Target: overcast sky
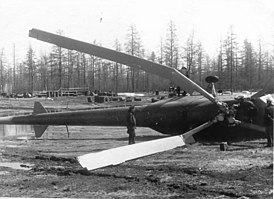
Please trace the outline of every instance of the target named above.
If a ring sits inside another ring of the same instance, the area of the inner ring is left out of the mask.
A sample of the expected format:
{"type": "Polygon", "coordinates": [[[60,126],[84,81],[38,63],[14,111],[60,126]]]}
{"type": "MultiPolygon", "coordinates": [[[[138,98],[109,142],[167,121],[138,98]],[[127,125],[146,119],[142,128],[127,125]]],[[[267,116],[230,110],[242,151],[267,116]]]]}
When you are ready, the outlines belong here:
{"type": "Polygon", "coordinates": [[[201,40],[202,44],[207,52],[212,53],[216,52],[219,45],[220,40],[226,37],[229,28],[232,24],[235,33],[241,42],[246,38],[255,44],[261,38],[264,44],[269,47],[274,44],[274,0],[0,0],[0,50],[4,49],[5,57],[12,61],[13,47],[15,43],[16,51],[16,56],[18,61],[25,57],[26,50],[30,44],[33,48],[39,57],[42,52],[47,52],[51,45],[28,37],[28,32],[31,28],[35,28],[54,33],[58,30],[63,30],[65,36],[72,38],[89,42],[96,40],[106,47],[113,48],[116,37],[122,43],[124,42],[130,25],[135,24],[136,27],[140,34],[143,45],[146,50],[158,52],[161,36],[164,40],[167,32],[168,23],[172,20],[175,23],[180,46],[184,45],[186,40],[190,33],[194,30],[196,39],[201,40]]]}

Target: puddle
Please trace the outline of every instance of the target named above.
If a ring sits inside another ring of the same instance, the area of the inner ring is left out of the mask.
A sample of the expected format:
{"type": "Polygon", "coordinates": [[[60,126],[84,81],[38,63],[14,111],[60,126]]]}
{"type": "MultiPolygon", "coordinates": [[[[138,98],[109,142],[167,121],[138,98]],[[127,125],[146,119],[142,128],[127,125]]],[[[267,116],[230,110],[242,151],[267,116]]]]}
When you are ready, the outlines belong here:
{"type": "Polygon", "coordinates": [[[6,167],[11,168],[17,170],[30,170],[33,165],[29,164],[22,163],[18,162],[0,162],[0,167],[6,167]]]}
{"type": "Polygon", "coordinates": [[[21,140],[23,138],[27,138],[29,137],[25,135],[29,135],[29,136],[33,135],[32,130],[32,126],[30,125],[0,125],[0,139],[5,138],[14,137],[19,138],[19,136],[21,140]]]}

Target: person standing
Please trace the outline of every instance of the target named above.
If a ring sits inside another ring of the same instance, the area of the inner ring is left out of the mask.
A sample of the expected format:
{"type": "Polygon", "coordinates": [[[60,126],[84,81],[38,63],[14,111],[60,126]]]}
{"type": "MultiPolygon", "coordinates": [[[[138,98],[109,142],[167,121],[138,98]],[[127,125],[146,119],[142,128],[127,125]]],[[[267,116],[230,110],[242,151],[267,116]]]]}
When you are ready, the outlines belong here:
{"type": "Polygon", "coordinates": [[[181,90],[180,86],[177,86],[176,90],[178,98],[179,96],[180,98],[181,90]]]}
{"type": "Polygon", "coordinates": [[[274,107],[271,100],[269,99],[267,99],[267,104],[265,108],[264,120],[265,124],[265,129],[267,130],[265,130],[267,138],[267,147],[273,147],[273,128],[274,118],[273,120],[274,112],[274,107]]]}
{"type": "Polygon", "coordinates": [[[135,110],[135,107],[134,106],[130,106],[128,110],[127,117],[127,132],[129,135],[129,145],[134,144],[135,144],[135,135],[136,123],[136,119],[134,114],[135,110]]]}

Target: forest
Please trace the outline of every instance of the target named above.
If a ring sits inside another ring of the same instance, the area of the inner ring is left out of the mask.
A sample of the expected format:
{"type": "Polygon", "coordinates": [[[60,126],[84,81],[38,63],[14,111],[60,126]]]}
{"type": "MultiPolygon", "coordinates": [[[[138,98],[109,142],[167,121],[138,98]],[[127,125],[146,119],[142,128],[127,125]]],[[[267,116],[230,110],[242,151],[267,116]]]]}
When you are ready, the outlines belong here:
{"type": "MultiPolygon", "coordinates": [[[[255,45],[246,40],[239,42],[236,34],[233,30],[232,26],[228,28],[226,39],[221,40],[218,50],[218,54],[213,57],[205,52],[203,45],[195,36],[194,32],[188,36],[187,40],[183,42],[177,37],[176,26],[172,20],[168,25],[164,39],[160,38],[159,48],[154,51],[150,52],[145,49],[142,44],[142,39],[135,25],[130,25],[126,34],[126,42],[122,43],[116,38],[113,49],[181,70],[184,69],[188,77],[206,89],[207,85],[204,78],[212,74],[218,76],[220,80],[216,85],[218,89],[234,91],[248,90],[252,91],[260,89],[269,81],[273,81],[274,73],[274,43],[272,49],[266,48],[259,38],[255,45]]],[[[19,63],[15,62],[15,54],[12,59],[14,64],[9,64],[6,60],[4,48],[0,52],[0,77],[1,93],[10,92],[28,92],[57,90],[61,88],[76,88],[83,87],[87,88],[91,91],[97,90],[102,91],[125,92],[146,92],[158,90],[167,90],[172,85],[172,81],[147,73],[143,71],[86,54],[53,46],[50,52],[38,57],[31,46],[29,46],[24,60],[19,63]]],[[[55,32],[60,35],[65,35],[61,29],[55,32]]],[[[100,46],[100,43],[95,40],[92,43],[100,46]]]]}

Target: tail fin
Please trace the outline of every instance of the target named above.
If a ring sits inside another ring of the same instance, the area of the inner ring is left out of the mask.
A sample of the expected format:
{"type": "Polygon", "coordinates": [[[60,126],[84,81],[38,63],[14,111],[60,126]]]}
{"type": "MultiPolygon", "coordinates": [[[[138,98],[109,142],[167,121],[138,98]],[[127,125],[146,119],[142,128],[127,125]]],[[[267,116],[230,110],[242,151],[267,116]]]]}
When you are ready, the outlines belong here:
{"type": "Polygon", "coordinates": [[[43,107],[41,103],[37,101],[36,100],[34,104],[33,115],[41,113],[47,113],[47,110],[43,107]]]}
{"type": "Polygon", "coordinates": [[[42,136],[46,129],[47,129],[48,125],[34,125],[34,129],[35,135],[36,138],[40,138],[42,136]]]}
{"type": "MultiPolygon", "coordinates": [[[[42,136],[46,129],[47,129],[48,125],[34,125],[34,127],[35,137],[38,138],[42,136]]],[[[34,115],[42,113],[47,113],[47,110],[43,107],[41,103],[36,101],[34,104],[33,115],[34,115]]]]}

